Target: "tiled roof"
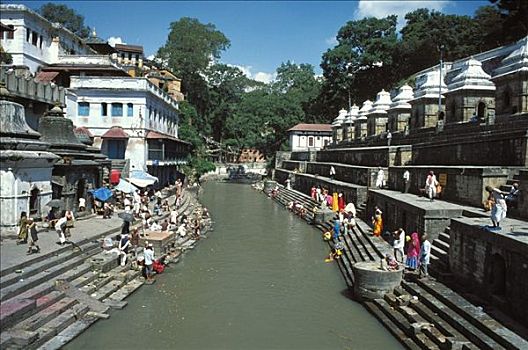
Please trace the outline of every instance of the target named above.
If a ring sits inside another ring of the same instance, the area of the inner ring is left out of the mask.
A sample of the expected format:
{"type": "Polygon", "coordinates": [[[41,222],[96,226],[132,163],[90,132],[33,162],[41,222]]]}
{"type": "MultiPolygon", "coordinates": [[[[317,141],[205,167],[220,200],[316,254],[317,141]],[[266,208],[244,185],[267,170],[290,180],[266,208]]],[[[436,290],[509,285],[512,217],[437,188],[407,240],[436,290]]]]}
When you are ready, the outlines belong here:
{"type": "Polygon", "coordinates": [[[129,136],[121,127],[117,126],[113,126],[106,132],[100,137],[103,138],[122,139],[127,139],[130,137],[129,136]]]}
{"type": "Polygon", "coordinates": [[[161,133],[154,131],[150,130],[152,131],[148,131],[146,138],[149,139],[166,139],[171,140],[182,143],[189,144],[190,146],[190,143],[179,139],[173,136],[161,133]]]}
{"type": "Polygon", "coordinates": [[[83,134],[91,138],[94,135],[85,127],[81,126],[74,129],[74,133],[77,134],[83,134]]]}
{"type": "Polygon", "coordinates": [[[35,78],[35,79],[37,82],[48,83],[54,80],[59,73],[60,72],[52,72],[54,71],[46,72],[41,71],[39,72],[38,72],[35,78]]]}
{"type": "Polygon", "coordinates": [[[300,123],[289,129],[288,131],[315,131],[328,132],[332,132],[332,128],[331,124],[310,124],[300,123]]]}

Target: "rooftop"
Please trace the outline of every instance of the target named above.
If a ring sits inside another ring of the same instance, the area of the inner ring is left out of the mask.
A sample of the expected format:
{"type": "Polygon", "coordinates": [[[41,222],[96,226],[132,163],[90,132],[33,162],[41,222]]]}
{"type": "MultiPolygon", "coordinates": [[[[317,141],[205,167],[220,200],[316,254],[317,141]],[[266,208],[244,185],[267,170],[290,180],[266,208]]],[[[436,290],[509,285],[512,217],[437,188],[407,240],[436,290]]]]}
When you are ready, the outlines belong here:
{"type": "Polygon", "coordinates": [[[310,124],[300,123],[289,129],[288,131],[313,131],[328,132],[332,132],[332,128],[331,124],[310,124]]]}

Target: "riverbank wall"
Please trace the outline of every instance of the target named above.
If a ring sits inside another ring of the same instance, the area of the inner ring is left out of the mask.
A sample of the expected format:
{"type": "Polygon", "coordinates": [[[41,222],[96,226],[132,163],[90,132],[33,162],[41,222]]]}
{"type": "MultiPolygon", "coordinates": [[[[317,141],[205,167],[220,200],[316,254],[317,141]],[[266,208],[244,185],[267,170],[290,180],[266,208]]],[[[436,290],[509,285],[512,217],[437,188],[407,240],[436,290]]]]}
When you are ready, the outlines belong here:
{"type": "MultiPolygon", "coordinates": [[[[72,239],[75,244],[67,247],[60,247],[54,244],[55,238],[42,232],[40,241],[43,253],[37,256],[18,256],[14,252],[17,246],[11,247],[8,242],[2,242],[2,250],[3,260],[8,254],[10,262],[2,265],[0,280],[0,349],[58,349],[86,330],[99,319],[109,318],[108,309],[121,309],[127,305],[126,298],[145,284],[141,269],[135,262],[135,257],[131,253],[125,267],[118,265],[118,255],[102,253],[101,242],[103,237],[116,235],[120,229],[121,219],[105,220],[101,231],[89,227],[102,227],[96,222],[89,222],[98,219],[89,219],[77,224],[72,239]],[[47,244],[47,239],[53,242],[47,244]]],[[[190,216],[202,210],[198,199],[199,187],[185,189],[182,202],[178,210],[178,217],[185,215],[190,216]]],[[[197,241],[188,236],[175,238],[167,248],[170,264],[177,263],[185,251],[193,248],[197,241]]],[[[210,220],[205,220],[201,233],[206,233],[210,228],[210,220]]],[[[163,220],[168,217],[168,212],[154,219],[163,220]]],[[[17,249],[25,253],[25,246],[17,249]]],[[[156,257],[160,257],[160,252],[155,251],[156,257]]]]}

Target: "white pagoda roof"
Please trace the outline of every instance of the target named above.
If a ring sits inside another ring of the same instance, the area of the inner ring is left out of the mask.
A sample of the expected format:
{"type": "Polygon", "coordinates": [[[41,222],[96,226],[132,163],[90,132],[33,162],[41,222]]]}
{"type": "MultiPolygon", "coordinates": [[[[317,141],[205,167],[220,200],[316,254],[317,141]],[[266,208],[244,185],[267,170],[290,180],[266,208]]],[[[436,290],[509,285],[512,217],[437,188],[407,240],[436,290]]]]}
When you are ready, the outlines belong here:
{"type": "Polygon", "coordinates": [[[332,126],[333,127],[340,127],[343,123],[344,122],[347,115],[347,111],[345,109],[341,109],[336,119],[333,121],[332,126]]]}
{"type": "Polygon", "coordinates": [[[392,102],[389,109],[410,109],[413,107],[407,102],[414,98],[414,96],[412,87],[406,84],[402,86],[401,86],[397,95],[392,101],[392,102]]]}
{"type": "Polygon", "coordinates": [[[506,75],[523,71],[528,71],[528,35],[518,41],[520,47],[511,53],[505,58],[502,60],[501,64],[493,73],[493,78],[495,78],[506,75]]]}
{"type": "Polygon", "coordinates": [[[390,93],[383,89],[376,95],[376,100],[373,104],[371,110],[366,114],[386,114],[392,102],[390,97],[390,93]]]}
{"type": "Polygon", "coordinates": [[[365,100],[367,101],[364,101],[362,106],[358,113],[358,118],[357,116],[356,120],[365,120],[367,119],[366,114],[371,110],[373,103],[373,102],[369,100],[365,100]]]}
{"type": "Polygon", "coordinates": [[[459,90],[477,90],[494,91],[496,87],[490,79],[492,77],[482,69],[482,64],[480,61],[473,59],[468,59],[463,65],[459,74],[452,79],[448,86],[448,92],[451,92],[459,90]]]}
{"type": "Polygon", "coordinates": [[[358,106],[354,104],[350,109],[345,120],[345,123],[348,124],[353,124],[357,118],[359,113],[359,108],[358,106]]]}
{"type": "MultiPolygon", "coordinates": [[[[439,68],[426,72],[416,77],[416,87],[414,95],[414,99],[423,98],[438,98],[440,81],[440,75],[439,68]]],[[[445,70],[442,70],[441,89],[441,95],[447,91],[447,87],[445,83],[445,70]]]]}

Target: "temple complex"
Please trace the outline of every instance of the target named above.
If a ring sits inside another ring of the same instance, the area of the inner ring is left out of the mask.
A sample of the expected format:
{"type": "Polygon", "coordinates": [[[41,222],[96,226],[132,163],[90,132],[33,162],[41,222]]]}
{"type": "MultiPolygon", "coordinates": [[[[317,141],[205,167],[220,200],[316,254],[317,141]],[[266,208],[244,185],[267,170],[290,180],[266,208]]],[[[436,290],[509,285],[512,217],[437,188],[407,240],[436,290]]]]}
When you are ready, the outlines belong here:
{"type": "Polygon", "coordinates": [[[311,186],[322,186],[333,192],[342,192],[347,200],[355,203],[361,217],[368,223],[377,206],[383,213],[385,231],[393,231],[401,227],[407,232],[427,233],[432,244],[432,273],[448,285],[478,297],[481,303],[499,308],[519,322],[528,325],[528,319],[523,311],[528,308],[527,286],[521,276],[526,274],[526,264],[521,262],[528,246],[526,223],[528,219],[527,193],[528,167],[528,36],[517,42],[453,62],[429,68],[415,74],[415,88],[405,84],[390,93],[382,90],[376,97],[375,102],[365,101],[351,124],[342,112],[333,122],[334,138],[331,144],[316,153],[294,152],[287,156],[282,153],[275,170],[275,177],[280,183],[289,178],[294,189],[309,195],[311,186]],[[487,185],[508,192],[515,181],[521,190],[518,202],[509,207],[503,230],[492,232],[486,229],[491,221],[481,205],[490,195],[485,189],[487,185]],[[425,179],[433,170],[441,187],[440,200],[431,201],[424,197],[425,179]],[[386,186],[381,189],[373,187],[379,167],[384,170],[386,186]],[[403,174],[407,170],[410,175],[410,186],[405,190],[403,174]],[[331,165],[337,170],[332,180],[328,174],[331,165]],[[392,143],[387,144],[387,132],[392,132],[392,143]],[[353,123],[355,131],[353,138],[348,131],[353,123]],[[303,170],[294,174],[293,169],[303,170]]]}

